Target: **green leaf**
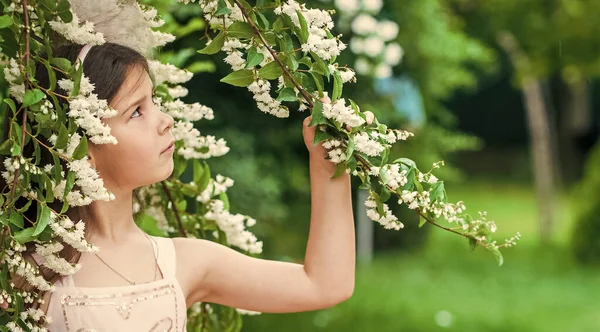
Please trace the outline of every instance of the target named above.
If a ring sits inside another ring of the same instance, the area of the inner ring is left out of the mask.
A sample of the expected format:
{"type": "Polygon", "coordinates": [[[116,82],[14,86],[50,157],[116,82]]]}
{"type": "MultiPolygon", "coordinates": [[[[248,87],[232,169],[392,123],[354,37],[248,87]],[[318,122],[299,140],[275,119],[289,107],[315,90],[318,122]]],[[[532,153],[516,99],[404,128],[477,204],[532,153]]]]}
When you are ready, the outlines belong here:
{"type": "Polygon", "coordinates": [[[499,266],[502,266],[503,264],[503,257],[500,251],[499,250],[494,248],[495,249],[490,249],[490,250],[496,259],[498,263],[499,266]]]}
{"type": "Polygon", "coordinates": [[[246,22],[239,21],[232,23],[227,29],[227,34],[230,36],[237,38],[252,38],[254,35],[254,31],[250,24],[246,22]]]}
{"type": "Polygon", "coordinates": [[[254,82],[254,74],[252,70],[248,69],[241,69],[243,70],[236,71],[231,73],[225,77],[221,79],[221,82],[240,87],[246,87],[254,82]]]}
{"type": "Polygon", "coordinates": [[[7,15],[2,15],[4,16],[0,16],[0,29],[6,28],[11,26],[12,24],[13,26],[13,20],[11,16],[7,15]]]}
{"type": "Polygon", "coordinates": [[[205,164],[204,167],[204,172],[202,175],[198,184],[198,188],[200,192],[204,191],[207,187],[210,182],[211,176],[210,168],[205,164]]]}
{"type": "Polygon", "coordinates": [[[436,200],[443,201],[445,200],[445,192],[444,183],[443,181],[439,181],[431,185],[431,192],[430,199],[432,202],[436,200]]]}
{"type": "Polygon", "coordinates": [[[47,205],[43,205],[39,203],[38,204],[38,208],[39,210],[41,206],[41,212],[38,219],[36,223],[35,231],[33,232],[32,236],[36,236],[42,233],[47,226],[48,226],[50,219],[50,209],[47,205]]]}
{"type": "Polygon", "coordinates": [[[48,73],[49,81],[50,84],[49,89],[50,90],[54,91],[54,90],[56,86],[56,76],[55,72],[51,67],[49,62],[47,61],[43,61],[44,66],[45,66],[48,73]]]}
{"type": "Polygon", "coordinates": [[[229,210],[230,206],[229,200],[227,195],[226,192],[222,192],[219,196],[219,198],[224,204],[224,210],[229,210]]]}
{"type": "Polygon", "coordinates": [[[328,124],[327,120],[323,114],[323,104],[320,100],[315,100],[311,115],[312,117],[309,126],[313,126],[323,124],[328,124]]]}
{"type": "Polygon", "coordinates": [[[315,132],[314,140],[313,141],[313,145],[315,146],[320,143],[332,137],[326,132],[319,129],[318,128],[315,132]]]}
{"type": "Polygon", "coordinates": [[[10,214],[9,219],[10,223],[20,228],[23,228],[24,226],[24,220],[23,216],[19,213],[15,211],[14,211],[10,214]]]}
{"type": "Polygon", "coordinates": [[[11,148],[11,156],[16,157],[14,156],[19,156],[21,153],[21,146],[15,142],[11,148]]]}
{"type": "Polygon", "coordinates": [[[323,81],[322,75],[312,70],[309,70],[309,72],[312,76],[314,80],[316,85],[319,92],[319,96],[322,97],[323,97],[324,83],[324,79],[323,81]]]}
{"type": "Polygon", "coordinates": [[[331,100],[333,102],[339,99],[342,95],[343,83],[340,72],[336,70],[334,73],[334,83],[332,96],[331,100]]]}
{"type": "Polygon", "coordinates": [[[200,164],[199,160],[195,159],[193,161],[193,180],[194,182],[198,182],[201,178],[204,172],[204,167],[200,164]]]}
{"type": "Polygon", "coordinates": [[[345,172],[347,168],[347,163],[343,162],[338,164],[337,164],[335,173],[334,174],[332,178],[336,178],[340,176],[345,173],[345,172]]]}
{"type": "Polygon", "coordinates": [[[73,158],[76,160],[79,160],[86,156],[88,152],[88,145],[86,135],[83,135],[80,141],[73,154],[73,158]]]}
{"type": "Polygon", "coordinates": [[[282,37],[279,38],[279,45],[281,49],[282,52],[286,53],[290,53],[294,51],[294,44],[292,39],[289,34],[285,31],[282,32],[282,37]]]}
{"type": "Polygon", "coordinates": [[[37,89],[32,89],[34,90],[27,90],[25,93],[23,100],[23,107],[26,107],[31,105],[36,104],[41,101],[44,97],[45,95],[41,90],[37,89]]]}
{"type": "Polygon", "coordinates": [[[314,52],[310,52],[311,55],[314,61],[312,68],[312,70],[313,70],[320,73],[324,76],[329,80],[330,73],[328,65],[315,53],[314,52]]]}
{"type": "Polygon", "coordinates": [[[35,227],[30,227],[16,232],[14,236],[15,240],[20,243],[24,244],[33,240],[34,239],[33,235],[35,231],[35,227]]]}
{"type": "Polygon", "coordinates": [[[61,123],[59,129],[56,141],[55,142],[54,148],[57,149],[64,149],[66,146],[68,142],[68,130],[65,125],[61,123]]]}
{"type": "Polygon", "coordinates": [[[186,69],[194,74],[202,72],[211,72],[211,73],[216,71],[216,67],[213,61],[196,61],[191,64],[184,69],[186,69]]]}
{"type": "Polygon", "coordinates": [[[309,34],[308,30],[308,26],[306,20],[303,15],[300,11],[296,11],[297,13],[301,29],[300,30],[299,37],[302,44],[304,44],[307,42],[309,34]]]}
{"type": "Polygon", "coordinates": [[[257,11],[257,14],[260,19],[260,20],[262,24],[262,28],[266,30],[269,30],[270,28],[270,23],[266,17],[259,11],[257,11]]]}
{"type": "Polygon", "coordinates": [[[73,19],[71,10],[70,9],[70,4],[68,0],[61,0],[56,9],[57,12],[62,21],[66,23],[70,23],[73,19]]]}
{"type": "Polygon", "coordinates": [[[281,101],[285,101],[292,102],[297,101],[297,97],[295,92],[293,88],[289,87],[285,87],[287,88],[282,89],[277,98],[277,100],[281,101]]]}
{"type": "Polygon", "coordinates": [[[65,197],[70,193],[74,186],[75,178],[75,172],[71,170],[69,170],[67,174],[66,183],[65,189],[63,193],[63,197],[65,197]]]}
{"type": "Polygon", "coordinates": [[[230,9],[227,6],[225,0],[218,0],[217,12],[216,10],[215,15],[215,16],[228,15],[232,13],[230,9]]]}
{"type": "Polygon", "coordinates": [[[272,80],[277,79],[281,76],[283,75],[283,70],[279,64],[275,61],[269,63],[263,67],[259,70],[259,76],[264,79],[268,80],[272,80]]]}
{"type": "Polygon", "coordinates": [[[254,46],[248,50],[247,61],[246,68],[253,68],[261,63],[264,59],[264,55],[261,53],[257,52],[257,48],[254,46]]]}
{"type": "Polygon", "coordinates": [[[72,68],[72,64],[68,59],[64,58],[54,58],[50,59],[50,61],[51,64],[66,72],[69,72],[72,68]]]}
{"type": "Polygon", "coordinates": [[[281,17],[278,17],[273,24],[273,30],[276,32],[281,32],[284,27],[283,21],[282,21],[281,17]]]}
{"type": "Polygon", "coordinates": [[[13,114],[16,113],[16,106],[13,100],[9,98],[7,98],[2,101],[7,104],[10,108],[12,110],[13,114]]]}
{"type": "Polygon", "coordinates": [[[418,227],[420,228],[427,223],[426,217],[425,219],[423,216],[419,216],[419,220],[420,219],[418,227]]]}
{"type": "Polygon", "coordinates": [[[201,54],[205,54],[209,55],[218,53],[220,51],[224,44],[225,40],[225,36],[223,32],[220,32],[212,41],[211,43],[201,50],[197,51],[197,52],[201,54]]]}
{"type": "Polygon", "coordinates": [[[166,232],[157,226],[157,222],[153,217],[148,215],[144,213],[139,216],[137,220],[138,222],[139,227],[147,233],[152,236],[162,236],[164,237],[168,235],[166,232]]]}
{"type": "Polygon", "coordinates": [[[470,248],[472,251],[476,249],[477,245],[477,240],[473,238],[468,238],[468,240],[470,248]]]}
{"type": "Polygon", "coordinates": [[[5,140],[0,146],[0,154],[5,155],[6,155],[10,154],[12,145],[13,143],[11,139],[7,139],[9,140],[5,140]]]}

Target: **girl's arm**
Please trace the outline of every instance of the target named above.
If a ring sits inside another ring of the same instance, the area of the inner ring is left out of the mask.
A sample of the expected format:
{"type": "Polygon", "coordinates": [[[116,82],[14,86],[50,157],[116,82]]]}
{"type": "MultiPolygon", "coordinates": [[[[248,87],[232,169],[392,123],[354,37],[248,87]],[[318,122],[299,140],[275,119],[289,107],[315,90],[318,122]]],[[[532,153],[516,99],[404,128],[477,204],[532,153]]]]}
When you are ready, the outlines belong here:
{"type": "Polygon", "coordinates": [[[330,307],[346,300],[352,295],[354,287],[355,263],[355,235],[351,196],[350,176],[346,174],[331,180],[336,165],[325,159],[326,151],[321,145],[312,146],[315,128],[308,127],[309,117],[304,123],[303,135],[310,154],[311,215],[309,236],[304,265],[250,257],[225,246],[206,240],[183,238],[174,238],[178,257],[178,277],[188,286],[184,290],[187,294],[188,306],[196,302],[211,302],[248,310],[273,313],[309,311],[330,307]]]}

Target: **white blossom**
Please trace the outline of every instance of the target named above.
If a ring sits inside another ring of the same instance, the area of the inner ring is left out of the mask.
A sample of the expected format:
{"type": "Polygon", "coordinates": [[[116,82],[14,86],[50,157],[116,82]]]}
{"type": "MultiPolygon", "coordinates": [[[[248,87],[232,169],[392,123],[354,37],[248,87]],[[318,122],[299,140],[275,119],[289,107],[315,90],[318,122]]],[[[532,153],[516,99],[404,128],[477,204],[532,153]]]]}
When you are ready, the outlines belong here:
{"type": "Polygon", "coordinates": [[[399,64],[403,56],[403,50],[401,46],[399,44],[395,43],[390,43],[392,44],[387,45],[385,50],[384,53],[384,59],[385,63],[391,66],[395,66],[395,65],[399,64]]]}
{"type": "Polygon", "coordinates": [[[193,77],[193,73],[186,70],[180,69],[175,66],[171,64],[164,64],[159,61],[155,60],[149,60],[148,63],[151,74],[154,79],[155,87],[165,82],[174,84],[178,84],[183,83],[189,81],[193,77]]]}
{"type": "Polygon", "coordinates": [[[204,105],[198,104],[200,103],[186,104],[179,99],[162,103],[161,98],[155,98],[155,103],[160,107],[162,111],[170,115],[175,118],[184,119],[190,121],[197,121],[203,119],[211,120],[214,119],[214,113],[212,109],[204,105]]]}
{"type": "Polygon", "coordinates": [[[391,229],[398,230],[404,228],[404,224],[398,220],[398,218],[392,214],[392,212],[387,204],[382,203],[384,215],[380,215],[377,209],[377,204],[373,196],[371,194],[368,199],[365,201],[364,205],[368,208],[366,212],[368,217],[372,220],[377,222],[381,224],[386,229],[391,229]]]}
{"type": "Polygon", "coordinates": [[[356,72],[362,75],[369,75],[371,72],[372,65],[364,58],[362,57],[358,57],[360,58],[356,59],[354,69],[355,67],[356,72]]]}
{"type": "Polygon", "coordinates": [[[353,137],[356,148],[356,150],[365,154],[369,156],[373,157],[378,155],[385,150],[385,146],[384,146],[376,140],[369,137],[368,133],[364,132],[358,132],[353,137]]]}
{"type": "Polygon", "coordinates": [[[237,71],[245,68],[246,64],[246,60],[243,57],[243,53],[237,50],[233,50],[224,60],[225,62],[231,65],[233,71],[237,71]]]}
{"type": "Polygon", "coordinates": [[[88,242],[85,238],[85,223],[81,220],[75,223],[67,216],[63,215],[58,216],[53,212],[50,213],[51,219],[49,225],[56,235],[62,239],[67,244],[81,252],[96,252],[100,249],[98,247],[88,242]]]}
{"type": "Polygon", "coordinates": [[[374,58],[379,56],[384,50],[385,45],[383,40],[380,38],[376,36],[371,36],[364,40],[364,44],[363,45],[364,49],[364,53],[369,56],[374,58]]]}
{"type": "Polygon", "coordinates": [[[342,98],[333,103],[327,103],[323,104],[323,114],[326,118],[338,121],[341,124],[346,124],[352,127],[357,127],[365,123],[365,120],[361,118],[353,108],[346,106],[346,102],[344,98],[342,98]]]}
{"type": "Polygon", "coordinates": [[[352,14],[359,11],[360,9],[360,5],[359,0],[334,0],[334,3],[335,7],[341,10],[346,13],[351,14],[352,14]]]}
{"type": "Polygon", "coordinates": [[[200,158],[205,159],[220,156],[225,154],[230,150],[223,139],[217,139],[213,136],[201,136],[199,131],[195,128],[194,128],[192,123],[183,121],[177,121],[171,131],[171,132],[176,140],[181,140],[184,142],[184,146],[176,151],[186,159],[200,158]]]}
{"type": "Polygon", "coordinates": [[[208,206],[209,208],[208,212],[203,216],[206,218],[215,221],[220,229],[225,233],[228,243],[232,246],[234,246],[253,254],[258,254],[262,253],[263,244],[262,241],[257,241],[256,235],[245,229],[246,225],[244,223],[249,217],[239,214],[232,214],[228,211],[224,209],[224,205],[223,201],[216,199],[211,202],[208,206]]]}
{"type": "Polygon", "coordinates": [[[353,32],[358,35],[363,35],[365,36],[377,32],[377,24],[378,24],[376,19],[370,15],[364,13],[357,16],[352,22],[351,27],[353,32]]]}
{"type": "Polygon", "coordinates": [[[285,107],[281,105],[281,102],[275,99],[270,95],[271,85],[269,81],[260,79],[248,85],[248,90],[254,94],[253,99],[257,101],[257,105],[260,110],[265,113],[274,115],[280,118],[284,118],[289,117],[289,110],[285,107]]]}
{"type": "Polygon", "coordinates": [[[103,34],[98,32],[94,32],[94,23],[87,21],[80,25],[79,19],[75,13],[72,13],[72,22],[66,23],[59,21],[49,21],[48,23],[52,29],[61,34],[67,39],[75,43],[82,45],[88,44],[99,45],[106,43],[103,34]]]}
{"type": "Polygon", "coordinates": [[[382,63],[377,66],[375,70],[375,76],[379,78],[386,78],[391,76],[392,74],[392,69],[389,65],[385,64],[382,63]]]}
{"type": "Polygon", "coordinates": [[[363,6],[363,8],[367,11],[372,13],[375,14],[379,13],[381,9],[383,6],[383,0],[362,0],[363,6]]]}
{"type": "Polygon", "coordinates": [[[52,242],[44,245],[40,245],[36,244],[36,253],[41,256],[43,260],[42,264],[46,266],[57,273],[64,275],[71,275],[77,272],[81,268],[81,264],[72,264],[63,258],[56,255],[56,253],[61,251],[64,247],[61,243],[57,242],[52,242]]]}
{"type": "Polygon", "coordinates": [[[180,85],[176,85],[178,86],[168,88],[169,93],[174,99],[181,98],[187,96],[189,92],[188,89],[180,85]]]}
{"type": "Polygon", "coordinates": [[[393,40],[397,37],[399,30],[398,26],[395,22],[386,20],[387,21],[381,21],[377,23],[376,33],[381,39],[385,41],[389,41],[393,40]]]}

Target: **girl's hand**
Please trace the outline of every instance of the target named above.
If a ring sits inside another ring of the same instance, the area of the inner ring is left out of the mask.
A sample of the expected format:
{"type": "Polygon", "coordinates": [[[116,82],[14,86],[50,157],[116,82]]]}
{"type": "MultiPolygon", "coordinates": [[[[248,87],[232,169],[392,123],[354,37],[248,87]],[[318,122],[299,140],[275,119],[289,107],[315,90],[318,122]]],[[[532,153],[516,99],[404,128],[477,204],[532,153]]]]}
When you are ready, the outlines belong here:
{"type": "Polygon", "coordinates": [[[4,310],[8,308],[8,302],[4,301],[1,305],[0,303],[0,309],[4,310]]]}
{"type": "MultiPolygon", "coordinates": [[[[309,124],[313,116],[308,116],[303,123],[303,135],[305,144],[311,156],[321,159],[325,159],[327,155],[327,151],[322,145],[320,142],[316,147],[313,143],[316,130],[316,126],[310,127],[309,124]]],[[[370,124],[374,121],[375,117],[373,113],[369,111],[365,112],[366,120],[367,124],[370,124]]],[[[320,100],[324,103],[331,103],[329,96],[325,96],[320,100]]],[[[347,126],[347,130],[349,131],[353,128],[351,126],[347,126]]]]}

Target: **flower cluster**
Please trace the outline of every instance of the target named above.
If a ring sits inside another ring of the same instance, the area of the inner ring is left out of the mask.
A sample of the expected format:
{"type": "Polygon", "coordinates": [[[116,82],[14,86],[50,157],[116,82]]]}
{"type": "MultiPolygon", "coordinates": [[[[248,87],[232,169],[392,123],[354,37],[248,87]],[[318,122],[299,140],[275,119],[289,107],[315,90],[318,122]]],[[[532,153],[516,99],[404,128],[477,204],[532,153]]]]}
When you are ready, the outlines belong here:
{"type": "Polygon", "coordinates": [[[331,16],[327,11],[318,9],[307,9],[305,4],[300,4],[294,0],[288,0],[275,9],[275,14],[279,15],[284,14],[288,16],[297,27],[301,27],[300,19],[297,12],[299,12],[303,15],[306,21],[308,29],[308,40],[300,46],[305,53],[312,52],[324,60],[329,60],[339,55],[346,47],[344,43],[335,38],[329,38],[327,34],[334,26],[331,16]]]}
{"type": "Polygon", "coordinates": [[[207,219],[215,221],[220,229],[226,234],[227,242],[231,245],[239,248],[253,254],[258,254],[262,253],[263,244],[262,241],[257,241],[256,235],[244,229],[247,227],[255,226],[256,220],[240,214],[233,214],[224,208],[224,204],[223,201],[216,199],[209,204],[209,211],[203,216],[207,219]]]}
{"type": "Polygon", "coordinates": [[[103,34],[98,32],[94,32],[94,23],[87,21],[85,21],[82,25],[77,15],[73,13],[71,22],[65,23],[58,17],[59,21],[48,21],[49,25],[57,32],[61,34],[69,40],[77,44],[83,45],[87,44],[98,45],[105,43],[105,40],[103,34]]]}
{"type": "Polygon", "coordinates": [[[398,218],[392,214],[392,212],[387,204],[384,203],[382,204],[383,212],[381,215],[377,210],[377,202],[374,197],[372,191],[368,198],[363,205],[368,208],[366,212],[368,217],[372,220],[377,222],[382,225],[386,229],[391,229],[398,230],[404,228],[404,224],[398,220],[398,218]]]}
{"type": "Polygon", "coordinates": [[[181,155],[186,159],[206,159],[212,157],[217,157],[226,154],[229,150],[224,139],[216,139],[213,135],[201,136],[199,129],[194,128],[192,123],[185,121],[177,121],[171,131],[172,134],[177,141],[181,140],[183,142],[183,146],[177,150],[177,154],[181,155]]]}
{"type": "Polygon", "coordinates": [[[275,99],[270,95],[271,85],[269,81],[260,79],[252,83],[248,86],[248,90],[254,94],[253,98],[257,101],[257,105],[260,110],[265,113],[274,115],[280,118],[284,118],[289,117],[289,110],[285,107],[281,105],[281,102],[275,99]]]}
{"type": "Polygon", "coordinates": [[[162,111],[170,115],[175,118],[181,119],[185,119],[189,121],[197,121],[202,119],[213,120],[214,118],[214,114],[212,109],[204,105],[198,104],[200,103],[186,104],[179,99],[172,101],[168,101],[163,103],[160,98],[154,98],[155,104],[159,105],[162,111]]]}
{"type": "Polygon", "coordinates": [[[175,66],[171,64],[165,64],[155,60],[149,60],[148,62],[149,68],[151,75],[154,79],[155,86],[165,83],[169,83],[176,84],[188,82],[194,74],[184,69],[180,69],[175,66]]]}
{"type": "MultiPolygon", "coordinates": [[[[73,118],[78,126],[85,130],[87,135],[92,142],[96,144],[109,144],[107,143],[117,144],[116,138],[110,134],[110,127],[100,119],[113,117],[117,115],[118,111],[110,107],[105,99],[99,99],[97,95],[93,93],[94,86],[87,77],[82,76],[78,95],[74,97],[70,98],[68,115],[73,118]]],[[[73,81],[66,79],[61,79],[58,83],[60,87],[66,91],[71,92],[74,84],[73,81]]]]}
{"type": "Polygon", "coordinates": [[[328,119],[336,121],[343,126],[348,125],[352,127],[357,127],[363,125],[366,121],[359,115],[358,111],[351,107],[346,105],[346,100],[342,98],[333,103],[327,103],[323,104],[323,115],[328,119]]]}
{"type": "Polygon", "coordinates": [[[403,55],[403,49],[398,43],[394,42],[398,34],[399,30],[398,26],[395,22],[387,20],[378,21],[375,16],[379,14],[383,6],[382,0],[335,0],[334,4],[342,13],[340,20],[344,22],[350,20],[349,27],[354,34],[349,43],[351,51],[355,54],[360,56],[356,59],[355,66],[356,70],[359,74],[367,76],[373,75],[379,78],[385,78],[391,76],[393,67],[397,65],[401,62],[403,55]]]}

